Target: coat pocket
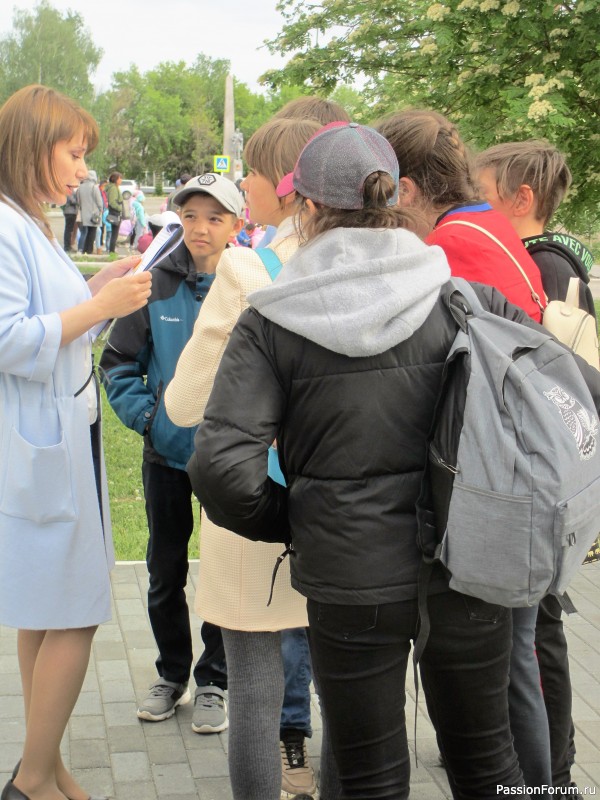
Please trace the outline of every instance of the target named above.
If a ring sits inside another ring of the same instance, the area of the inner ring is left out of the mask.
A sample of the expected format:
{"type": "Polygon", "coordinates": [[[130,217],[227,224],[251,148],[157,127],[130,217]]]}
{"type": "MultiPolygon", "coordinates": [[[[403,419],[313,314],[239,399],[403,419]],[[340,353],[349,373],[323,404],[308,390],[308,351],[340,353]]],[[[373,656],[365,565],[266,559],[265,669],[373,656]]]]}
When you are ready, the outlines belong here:
{"type": "Polygon", "coordinates": [[[13,426],[10,431],[7,456],[3,465],[4,476],[0,506],[0,511],[9,516],[25,519],[38,524],[58,522],[69,522],[75,520],[76,516],[72,487],[70,458],[64,437],[56,444],[43,447],[35,446],[22,437],[13,426]]]}

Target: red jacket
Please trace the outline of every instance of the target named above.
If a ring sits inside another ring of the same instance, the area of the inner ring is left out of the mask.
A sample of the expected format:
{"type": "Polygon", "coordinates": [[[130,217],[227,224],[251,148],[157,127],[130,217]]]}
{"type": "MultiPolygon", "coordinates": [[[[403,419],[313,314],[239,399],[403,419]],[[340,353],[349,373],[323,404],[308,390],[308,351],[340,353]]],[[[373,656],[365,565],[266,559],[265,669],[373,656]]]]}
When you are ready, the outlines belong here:
{"type": "Polygon", "coordinates": [[[546,302],[539,270],[510,223],[502,214],[493,210],[488,204],[482,203],[462,206],[446,212],[438,221],[434,229],[425,241],[429,244],[436,244],[442,247],[448,259],[452,275],[495,287],[512,303],[521,308],[535,321],[541,322],[540,308],[533,299],[528,285],[516,266],[502,248],[482,232],[463,225],[447,224],[455,220],[465,220],[484,228],[502,242],[517,260],[527,275],[543,306],[546,302]]]}

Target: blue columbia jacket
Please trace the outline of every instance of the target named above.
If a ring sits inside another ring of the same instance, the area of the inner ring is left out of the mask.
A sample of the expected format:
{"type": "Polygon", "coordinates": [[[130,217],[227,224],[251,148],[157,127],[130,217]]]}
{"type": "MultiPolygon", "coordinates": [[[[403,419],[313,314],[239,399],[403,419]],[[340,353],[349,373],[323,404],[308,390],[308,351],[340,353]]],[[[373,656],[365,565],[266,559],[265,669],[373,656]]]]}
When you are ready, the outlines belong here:
{"type": "Polygon", "coordinates": [[[166,414],[163,398],[163,389],[172,379],[180,353],[191,336],[196,317],[214,279],[214,274],[197,273],[186,245],[183,241],[171,255],[154,267],[151,297],[147,306],[115,322],[100,361],[100,373],[110,404],[121,421],[144,437],[144,460],[184,470],[194,448],[194,436],[196,428],[182,428],[173,424],[166,414]]]}

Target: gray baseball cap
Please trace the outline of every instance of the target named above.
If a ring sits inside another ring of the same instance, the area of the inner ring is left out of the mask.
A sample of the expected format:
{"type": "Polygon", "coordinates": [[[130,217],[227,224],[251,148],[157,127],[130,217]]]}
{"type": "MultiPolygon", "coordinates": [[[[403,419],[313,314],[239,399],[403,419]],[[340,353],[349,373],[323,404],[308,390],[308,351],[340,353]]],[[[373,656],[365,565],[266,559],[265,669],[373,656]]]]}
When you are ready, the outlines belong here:
{"type": "Polygon", "coordinates": [[[244,200],[240,192],[232,181],[216,173],[206,173],[189,179],[183,187],[176,192],[172,201],[176,206],[181,206],[189,195],[199,193],[211,195],[228,211],[238,217],[243,216],[244,200]]]}
{"type": "Polygon", "coordinates": [[[398,197],[399,165],[393,148],[385,138],[372,128],[354,123],[332,122],[321,129],[308,141],[297,160],[293,173],[286,175],[277,186],[277,194],[281,197],[295,190],[304,197],[331,208],[347,210],[362,209],[364,204],[363,191],[365,179],[374,172],[387,172],[396,183],[396,190],[388,205],[396,205],[398,197]]]}

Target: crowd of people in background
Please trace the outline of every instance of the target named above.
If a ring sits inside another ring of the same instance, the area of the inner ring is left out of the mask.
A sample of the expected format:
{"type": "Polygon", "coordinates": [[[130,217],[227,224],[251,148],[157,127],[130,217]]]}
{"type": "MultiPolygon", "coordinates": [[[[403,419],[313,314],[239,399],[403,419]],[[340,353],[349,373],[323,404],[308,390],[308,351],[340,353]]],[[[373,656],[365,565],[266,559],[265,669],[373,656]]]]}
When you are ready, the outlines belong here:
{"type": "MultiPolygon", "coordinates": [[[[143,439],[142,474],[148,526],[148,614],[157,649],[156,679],[136,708],[142,724],[161,723],[194,698],[193,731],[204,736],[229,730],[229,771],[234,800],[398,800],[410,794],[411,767],[404,707],[407,664],[421,621],[417,591],[422,560],[417,540],[416,506],[442,367],[456,331],[443,307],[451,275],[469,280],[486,310],[535,328],[549,299],[562,299],[570,277],[579,279],[579,305],[593,315],[585,247],[548,252],[549,226],[572,181],[564,156],[546,141],[507,143],[473,155],[450,120],[433,110],[395,110],[370,126],[353,123],[340,105],[314,97],[296,99],[251,135],[244,152],[248,173],[238,186],[223,175],[183,173],[158,214],[147,215],[142,190],[124,200],[117,170],[102,181],[84,162],[98,141],[98,125],[82,108],[52,89],[34,85],[19,91],[0,110],[0,150],[16,154],[0,165],[0,622],[17,629],[26,725],[24,752],[0,800],[94,800],[63,765],[59,746],[83,682],[96,627],[110,618],[110,570],[114,562],[95,373],[90,353],[95,330],[114,319],[100,362],[101,381],[114,412],[143,439]],[[198,655],[185,596],[194,494],[202,504],[198,587],[195,602],[203,651],[198,655]],[[152,271],[129,274],[160,230],[174,220],[184,228],[181,242],[152,271]],[[319,776],[308,758],[311,681],[317,690],[324,722],[319,776]],[[114,260],[86,282],[67,254],[116,253],[120,236],[127,258],[114,260]],[[60,204],[65,222],[62,250],[50,230],[43,204],[60,204]]],[[[565,600],[550,595],[535,607],[508,609],[451,590],[445,570],[436,567],[425,590],[431,630],[418,668],[454,800],[492,800],[501,786],[511,793],[575,792],[571,771],[575,754],[568,655],[561,615],[565,600]]],[[[582,362],[580,369],[600,410],[600,373],[582,362]]]]}

